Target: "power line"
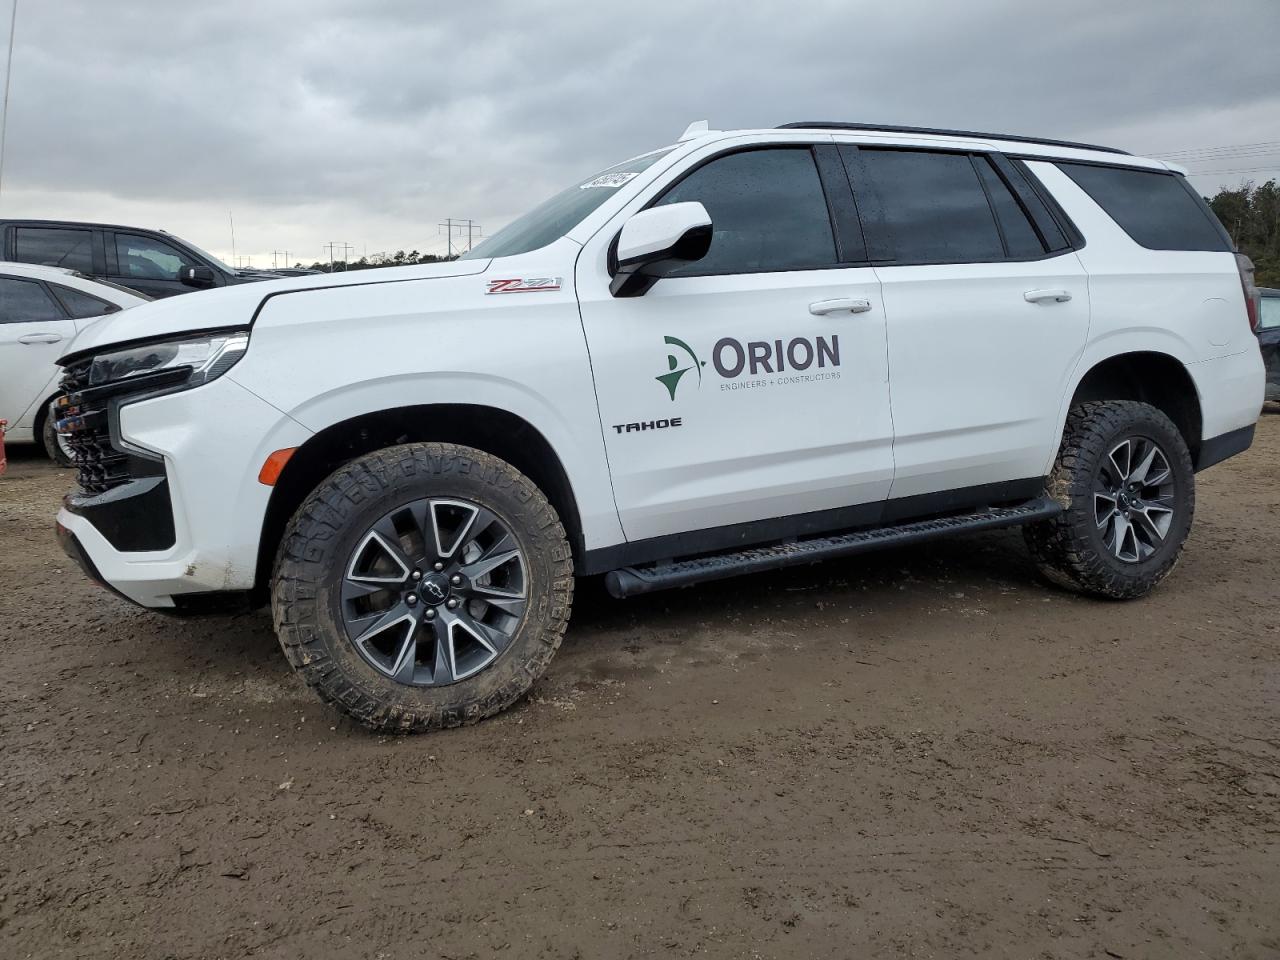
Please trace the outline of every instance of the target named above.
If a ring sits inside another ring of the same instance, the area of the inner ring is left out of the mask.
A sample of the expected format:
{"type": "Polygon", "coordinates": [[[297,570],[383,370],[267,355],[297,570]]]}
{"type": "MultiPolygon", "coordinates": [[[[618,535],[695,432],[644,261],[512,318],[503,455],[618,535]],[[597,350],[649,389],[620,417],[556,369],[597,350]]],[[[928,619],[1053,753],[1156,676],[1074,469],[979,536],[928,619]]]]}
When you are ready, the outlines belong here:
{"type": "Polygon", "coordinates": [[[1280,172],[1280,161],[1272,166],[1264,166],[1248,168],[1240,168],[1209,170],[1194,170],[1190,171],[1192,176],[1203,176],[1223,174],[1231,174],[1274,171],[1280,172]]]}
{"type": "Polygon", "coordinates": [[[1151,154],[1151,156],[1164,159],[1219,156],[1238,155],[1260,152],[1269,152],[1280,148],[1280,141],[1266,141],[1262,142],[1218,146],[1212,147],[1188,148],[1151,154]]]}

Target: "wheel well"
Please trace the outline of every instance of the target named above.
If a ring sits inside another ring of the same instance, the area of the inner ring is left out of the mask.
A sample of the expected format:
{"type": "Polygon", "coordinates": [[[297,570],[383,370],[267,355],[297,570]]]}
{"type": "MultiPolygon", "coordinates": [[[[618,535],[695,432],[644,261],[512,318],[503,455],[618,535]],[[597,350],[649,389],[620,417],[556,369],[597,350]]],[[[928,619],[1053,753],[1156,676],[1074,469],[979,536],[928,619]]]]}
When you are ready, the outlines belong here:
{"type": "Polygon", "coordinates": [[[37,443],[43,443],[42,433],[49,411],[50,404],[60,396],[60,394],[54,394],[47,398],[40,404],[35,416],[33,423],[33,435],[37,443]]]}
{"type": "Polygon", "coordinates": [[[1071,405],[1092,400],[1133,400],[1147,403],[1163,411],[1178,428],[1191,452],[1193,463],[1198,461],[1201,439],[1202,417],[1198,395],[1193,381],[1182,363],[1167,354],[1147,352],[1135,352],[1112,357],[1095,365],[1078,384],[1071,405]]]}
{"type": "Polygon", "coordinates": [[[476,405],[437,404],[405,407],[362,415],[333,425],[317,433],[293,454],[275,485],[269,501],[260,538],[255,583],[256,600],[265,601],[276,553],[289,519],[324,478],[345,463],[370,452],[400,443],[432,441],[454,443],[479,449],[511,464],[539,487],[556,510],[566,530],[575,556],[581,556],[583,544],[580,520],[570,482],[555,451],[538,430],[519,417],[501,409],[476,405]]]}

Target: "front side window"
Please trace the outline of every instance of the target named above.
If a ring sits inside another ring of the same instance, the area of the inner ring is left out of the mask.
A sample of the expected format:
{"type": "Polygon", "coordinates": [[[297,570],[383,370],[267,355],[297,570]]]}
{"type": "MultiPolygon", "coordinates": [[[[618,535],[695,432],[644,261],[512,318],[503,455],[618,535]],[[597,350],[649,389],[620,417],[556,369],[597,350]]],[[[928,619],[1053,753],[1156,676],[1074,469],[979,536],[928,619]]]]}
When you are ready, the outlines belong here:
{"type": "Polygon", "coordinates": [[[62,311],[39,282],[29,280],[5,277],[0,277],[0,323],[25,323],[59,321],[65,319],[62,311]]]}
{"type": "Polygon", "coordinates": [[[87,273],[93,273],[92,240],[92,231],[80,229],[29,227],[16,227],[15,232],[15,259],[21,262],[68,268],[87,273]]]}
{"type": "Polygon", "coordinates": [[[854,185],[875,259],[896,263],[960,263],[1004,260],[1005,254],[995,218],[974,165],[967,154],[865,148],[858,150],[853,170],[862,170],[854,185]]]}
{"type": "Polygon", "coordinates": [[[120,275],[134,279],[168,281],[178,281],[180,268],[184,265],[184,258],[174,247],[152,238],[128,234],[116,233],[116,246],[120,275]]]}
{"type": "Polygon", "coordinates": [[[670,152],[672,148],[665,148],[616,165],[577,184],[547,200],[474,247],[459,259],[483,259],[510,256],[532,251],[548,245],[568,233],[621,187],[670,152]]]}
{"type": "Polygon", "coordinates": [[[713,223],[713,237],[708,254],[701,260],[671,271],[668,276],[758,273],[838,266],[837,256],[830,217],[818,171],[809,147],[757,149],[721,156],[695,169],[664,194],[658,204],[698,201],[704,205],[713,223]]]}
{"type": "Polygon", "coordinates": [[[55,295],[62,303],[72,318],[77,319],[83,319],[100,316],[115,310],[114,305],[101,299],[71,288],[55,284],[50,284],[55,295]]]}

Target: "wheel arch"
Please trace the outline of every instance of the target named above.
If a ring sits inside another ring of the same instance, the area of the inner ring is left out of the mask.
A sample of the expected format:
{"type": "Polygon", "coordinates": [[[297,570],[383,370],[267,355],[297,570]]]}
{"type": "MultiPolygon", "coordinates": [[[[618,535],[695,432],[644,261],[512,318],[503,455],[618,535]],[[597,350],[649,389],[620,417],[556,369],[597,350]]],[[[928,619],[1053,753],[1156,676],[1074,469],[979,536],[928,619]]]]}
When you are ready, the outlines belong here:
{"type": "Polygon", "coordinates": [[[364,454],[396,444],[414,442],[444,442],[474,447],[508,462],[535,483],[547,497],[561,518],[576,559],[581,557],[584,549],[583,529],[577,498],[560,457],[542,432],[522,417],[501,408],[477,404],[421,404],[368,412],[337,422],[315,433],[293,453],[273,487],[263,519],[259,540],[254,592],[261,601],[266,595],[278,548],[289,519],[318,484],[341,465],[364,454]]]}
{"type": "Polygon", "coordinates": [[[1165,413],[1178,429],[1191,452],[1193,464],[1198,464],[1202,436],[1203,416],[1200,395],[1193,378],[1182,361],[1170,354],[1158,351],[1131,351],[1112,355],[1095,361],[1078,381],[1063,412],[1064,422],[1067,411],[1078,403],[1096,400],[1132,400],[1150,404],[1165,413]]]}
{"type": "Polygon", "coordinates": [[[39,402],[34,412],[32,423],[33,435],[39,443],[49,411],[50,406],[60,395],[60,393],[55,393],[43,399],[43,401],[39,402]]]}

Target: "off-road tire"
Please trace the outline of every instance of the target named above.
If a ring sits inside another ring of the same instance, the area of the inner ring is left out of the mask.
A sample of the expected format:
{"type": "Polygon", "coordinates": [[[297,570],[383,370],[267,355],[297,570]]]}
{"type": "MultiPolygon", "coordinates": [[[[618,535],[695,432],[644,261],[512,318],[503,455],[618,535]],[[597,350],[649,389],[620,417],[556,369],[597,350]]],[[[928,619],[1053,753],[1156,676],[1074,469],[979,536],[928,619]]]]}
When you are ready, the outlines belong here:
{"type": "Polygon", "coordinates": [[[347,463],[324,480],[301,505],[289,523],[278,554],[272,586],[273,619],[278,638],[291,665],[318,695],[367,727],[380,731],[413,732],[470,724],[502,711],[524,695],[544,672],[560,644],[569,619],[574,583],[570,545],[557,513],[537,486],[505,461],[470,447],[438,443],[412,443],[379,450],[347,463]],[[527,604],[523,620],[499,657],[477,674],[444,686],[412,686],[399,683],[372,667],[349,640],[341,618],[339,591],[345,565],[359,538],[382,514],[423,496],[464,498],[493,512],[505,522],[524,552],[528,571],[527,604]]]}
{"type": "Polygon", "coordinates": [[[43,418],[41,429],[42,442],[48,458],[58,466],[64,468],[71,468],[75,465],[73,459],[63,448],[59,441],[59,436],[56,429],[56,419],[52,410],[48,410],[43,418]]]}
{"type": "Polygon", "coordinates": [[[1179,430],[1165,414],[1149,404],[1133,401],[1100,401],[1077,404],[1068,414],[1062,444],[1048,480],[1048,495],[1065,508],[1059,516],[1024,527],[1024,538],[1041,574],[1055,584],[1105,598],[1130,599],[1144,596],[1163,580],[1176,566],[1192,523],[1195,505],[1194,472],[1188,447],[1179,430]],[[1105,456],[1126,437],[1140,437],[1155,441],[1166,455],[1176,489],[1174,515],[1164,541],[1154,553],[1140,562],[1125,562],[1106,549],[1094,514],[1094,484],[1105,456]]]}

